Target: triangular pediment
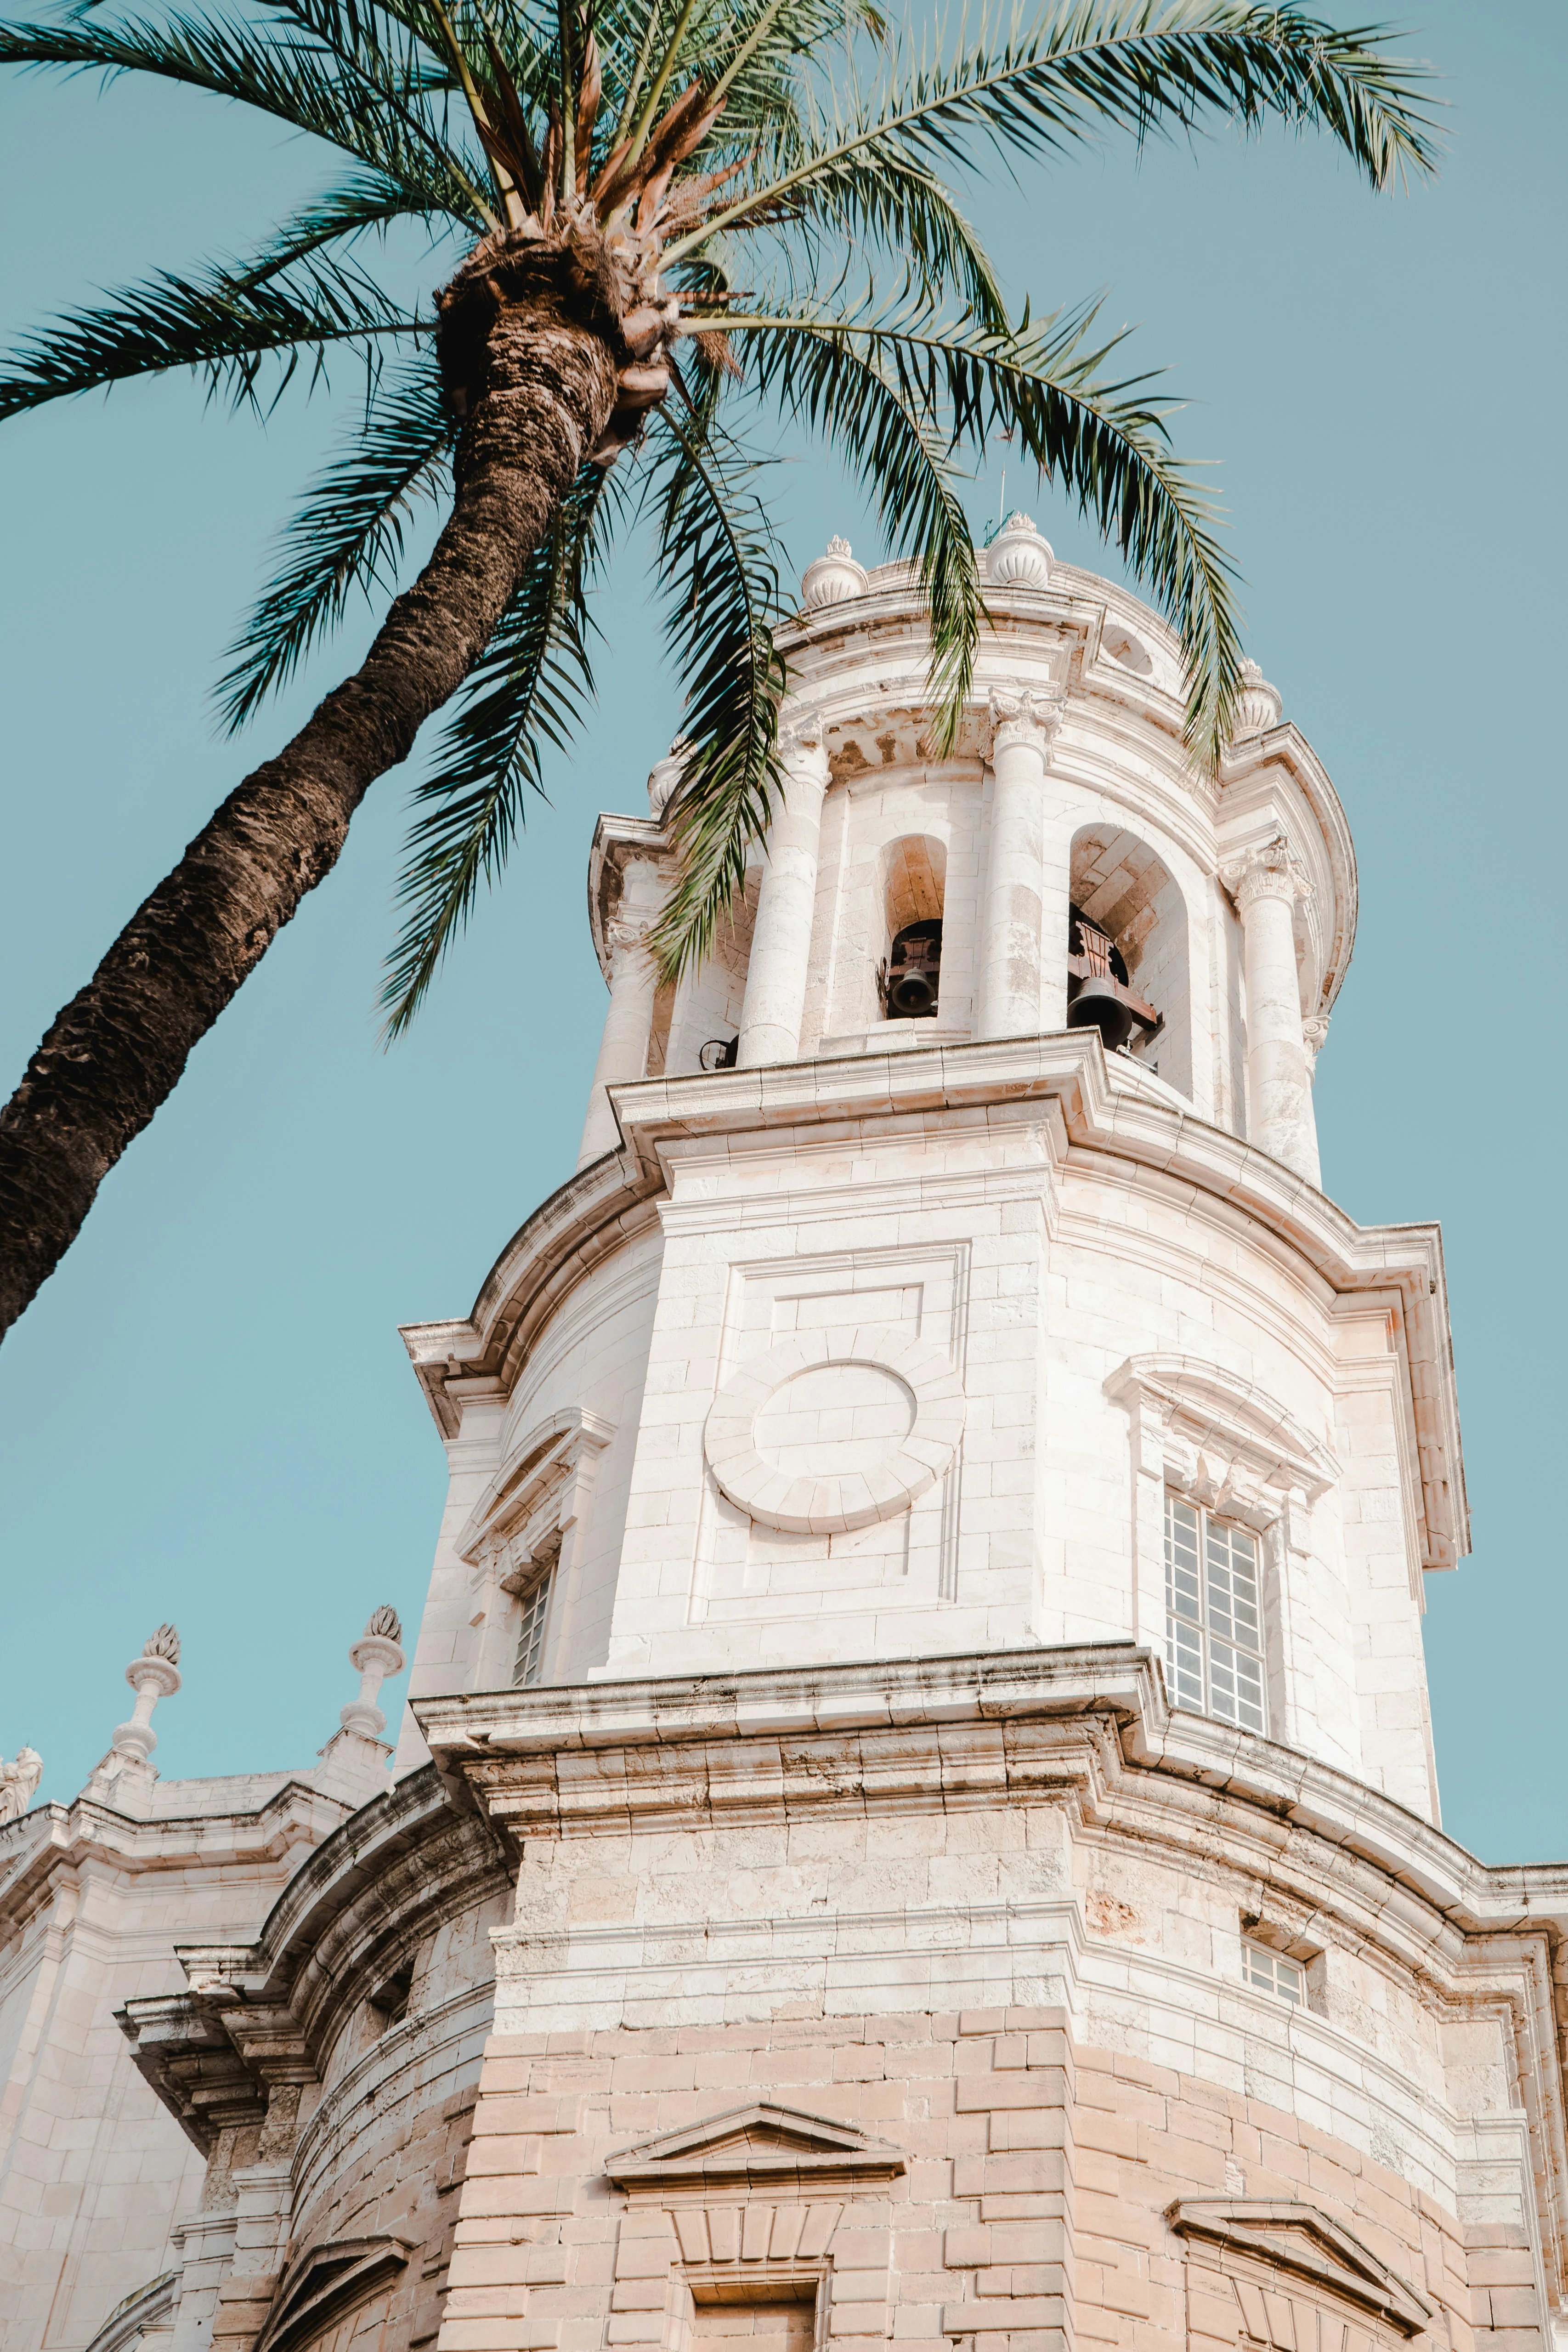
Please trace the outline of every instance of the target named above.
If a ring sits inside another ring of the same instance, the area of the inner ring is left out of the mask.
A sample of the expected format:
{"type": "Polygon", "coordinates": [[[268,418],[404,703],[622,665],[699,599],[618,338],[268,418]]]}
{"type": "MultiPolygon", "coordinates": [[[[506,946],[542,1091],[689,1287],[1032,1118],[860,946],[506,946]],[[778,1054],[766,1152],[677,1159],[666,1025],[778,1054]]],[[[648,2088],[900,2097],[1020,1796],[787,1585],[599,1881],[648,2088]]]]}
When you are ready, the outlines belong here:
{"type": "Polygon", "coordinates": [[[1169,2209],[1167,2220],[1178,2233],[1253,2259],[1332,2294],[1410,2337],[1422,2333],[1431,2325],[1432,2308],[1411,2284],[1388,2268],[1355,2237],[1315,2206],[1292,2200],[1182,2200],[1169,2209]]]}
{"type": "Polygon", "coordinates": [[[792,2179],[809,2179],[819,2186],[833,2179],[890,2179],[906,2169],[903,2152],[841,2123],[768,2102],[754,2102],[627,2148],[605,2166],[608,2178],[627,2189],[758,2181],[777,2186],[792,2179]]]}

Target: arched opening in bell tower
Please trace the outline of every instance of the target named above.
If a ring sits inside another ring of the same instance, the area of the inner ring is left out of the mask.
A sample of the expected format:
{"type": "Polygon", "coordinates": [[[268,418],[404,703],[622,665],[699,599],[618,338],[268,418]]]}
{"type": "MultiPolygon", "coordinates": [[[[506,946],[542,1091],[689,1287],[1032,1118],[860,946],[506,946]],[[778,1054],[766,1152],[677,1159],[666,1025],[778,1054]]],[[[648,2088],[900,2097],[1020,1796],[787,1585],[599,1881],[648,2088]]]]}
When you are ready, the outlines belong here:
{"type": "Polygon", "coordinates": [[[878,992],[884,1019],[894,1020],[938,1016],[946,858],[946,844],[933,835],[908,835],[888,844],[883,851],[883,908],[886,943],[878,976],[878,992]]]}
{"type": "Polygon", "coordinates": [[[1137,1009],[1125,1024],[1126,1051],[1185,1097],[1193,1090],[1187,910],[1178,884],[1155,851],[1132,833],[1108,821],[1082,827],[1073,837],[1071,855],[1070,991],[1074,1000],[1098,981],[1098,966],[1104,964],[1118,996],[1137,1001],[1137,1009]]]}

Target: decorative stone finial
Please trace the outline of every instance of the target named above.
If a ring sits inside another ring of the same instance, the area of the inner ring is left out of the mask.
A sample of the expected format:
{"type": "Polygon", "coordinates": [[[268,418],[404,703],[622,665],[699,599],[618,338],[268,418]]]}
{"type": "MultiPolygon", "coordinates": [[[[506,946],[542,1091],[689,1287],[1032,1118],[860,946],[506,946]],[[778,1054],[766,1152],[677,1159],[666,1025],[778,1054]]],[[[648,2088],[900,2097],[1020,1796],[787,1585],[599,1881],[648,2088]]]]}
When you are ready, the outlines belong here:
{"type": "Polygon", "coordinates": [[[1277,689],[1264,678],[1259,664],[1245,657],[1240,664],[1242,691],[1239,697],[1233,740],[1239,741],[1262,734],[1281,723],[1282,717],[1282,698],[1277,689]]]}
{"type": "Polygon", "coordinates": [[[25,1744],[9,1763],[0,1758],[0,1825],[20,1818],[29,1810],[42,1777],[43,1762],[39,1753],[25,1744]]]}
{"type": "Polygon", "coordinates": [[[1048,585],[1054,552],[1031,519],[1019,511],[1012,514],[987,552],[987,571],[991,583],[1000,587],[1043,590],[1048,585]]]}
{"type": "Polygon", "coordinates": [[[850,541],[835,534],[830,541],[826,553],[807,566],[801,580],[802,602],[807,612],[820,611],[864,593],[870,580],[865,569],[853,560],[850,541]]]}
{"type": "Polygon", "coordinates": [[[350,1647],[348,1658],[361,1678],[359,1696],[341,1709],[340,1719],[342,1729],[370,1739],[378,1739],[386,1727],[386,1716],[375,1702],[382,1681],[402,1672],[404,1664],[401,1624],[395,1611],[385,1605],[372,1612],[364,1634],[350,1647]]]}
{"type": "Polygon", "coordinates": [[[125,1678],[137,1695],[132,1718],[116,1727],[109,1753],[89,1784],[106,1793],[128,1769],[149,1783],[152,1778],[149,1759],[158,1742],[152,1727],[152,1717],[160,1699],[179,1691],[183,1679],[177,1664],[181,1646],[176,1627],[165,1622],[148,1639],[141,1653],[125,1668],[125,1678]]]}

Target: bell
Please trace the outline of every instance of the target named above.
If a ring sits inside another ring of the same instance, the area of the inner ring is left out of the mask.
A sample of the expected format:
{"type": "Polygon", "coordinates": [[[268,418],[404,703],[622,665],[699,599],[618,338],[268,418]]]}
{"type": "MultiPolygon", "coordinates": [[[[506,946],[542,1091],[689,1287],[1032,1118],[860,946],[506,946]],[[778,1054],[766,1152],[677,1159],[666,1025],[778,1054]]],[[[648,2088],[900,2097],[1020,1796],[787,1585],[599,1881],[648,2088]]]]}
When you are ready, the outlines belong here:
{"type": "Polygon", "coordinates": [[[1118,994],[1113,982],[1109,975],[1091,974],[1082,984],[1068,1009],[1068,1027],[1074,1029],[1093,1026],[1099,1030],[1105,1050],[1110,1053],[1126,1044],[1134,1024],[1133,1013],[1118,994]]]}
{"type": "Polygon", "coordinates": [[[888,963],[882,968],[878,984],[885,1015],[889,1019],[933,1018],[937,1010],[940,979],[942,926],[939,919],[925,919],[900,929],[891,942],[888,963]]]}
{"type": "Polygon", "coordinates": [[[900,972],[891,982],[888,998],[888,1018],[917,1018],[929,1016],[935,1010],[938,998],[930,975],[921,968],[912,968],[900,972]]]}

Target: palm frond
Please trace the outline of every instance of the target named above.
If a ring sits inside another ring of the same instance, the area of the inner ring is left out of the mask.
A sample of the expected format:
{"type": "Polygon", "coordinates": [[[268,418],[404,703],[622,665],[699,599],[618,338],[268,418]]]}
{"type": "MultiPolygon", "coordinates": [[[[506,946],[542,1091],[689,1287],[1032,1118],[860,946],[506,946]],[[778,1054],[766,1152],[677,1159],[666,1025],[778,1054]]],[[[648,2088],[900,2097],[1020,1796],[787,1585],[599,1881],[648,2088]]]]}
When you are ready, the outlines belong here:
{"type": "Polygon", "coordinates": [[[769,346],[756,363],[760,380],[785,400],[830,398],[832,378],[851,376],[850,354],[876,366],[915,414],[942,413],[950,446],[982,449],[989,435],[1011,431],[1045,477],[1054,480],[1119,550],[1181,635],[1190,673],[1186,736],[1194,753],[1212,765],[1228,739],[1239,691],[1241,650],[1231,590],[1234,572],[1216,536],[1220,514],[1197,467],[1172,456],[1166,415],[1148,395],[1146,377],[1111,379],[1103,371],[1121,337],[1092,344],[1092,311],[1032,323],[1026,314],[1013,331],[997,335],[968,319],[932,320],[917,303],[906,312],[870,304],[845,317],[723,312],[725,330],[743,347],[754,334],[769,346]],[[845,354],[835,362],[815,356],[817,346],[845,354]]]}
{"type": "Polygon", "coordinates": [[[424,101],[432,91],[449,92],[455,85],[438,35],[438,11],[427,5],[417,14],[382,5],[367,8],[346,0],[271,0],[281,15],[291,19],[335,61],[348,88],[356,89],[377,120],[432,155],[462,184],[470,206],[491,227],[499,224],[479,193],[476,170],[459,157],[449,124],[432,115],[424,101]]]}
{"type": "Polygon", "coordinates": [[[319,260],[302,264],[290,278],[246,286],[220,272],[196,282],[167,274],[111,297],[101,306],[55,320],[21,347],[14,371],[0,376],[0,418],[131,377],[184,369],[204,371],[214,393],[225,392],[237,403],[256,402],[261,373],[268,359],[277,359],[283,372],[278,390],[308,358],[313,382],[322,375],[332,350],[349,345],[371,353],[387,342],[429,332],[427,325],[399,312],[372,279],[342,266],[319,260]]]}
{"type": "Polygon", "coordinates": [[[695,409],[683,421],[665,409],[656,429],[664,447],[649,482],[648,500],[659,500],[662,572],[666,592],[666,625],[676,672],[687,687],[681,732],[691,747],[670,810],[679,859],[675,882],[648,940],[663,980],[669,982],[709,953],[717,922],[744,886],[747,849],[767,834],[778,782],[777,731],[786,674],[771,629],[779,604],[777,560],[765,512],[745,480],[749,469],[736,452],[723,451],[695,409]]]}
{"type": "Polygon", "coordinates": [[[565,748],[593,687],[586,590],[592,565],[594,529],[610,478],[599,467],[585,467],[530,561],[487,650],[470,675],[459,710],[447,725],[435,753],[434,771],[417,788],[405,863],[396,893],[403,919],[381,995],[388,1041],[408,1029],[457,931],[469,917],[482,883],[496,879],[522,821],[527,791],[542,792],[543,747],[565,748]]]}
{"type": "Polygon", "coordinates": [[[157,23],[131,18],[105,21],[75,8],[57,22],[0,25],[0,65],[57,67],[75,71],[145,72],[249,106],[328,142],[402,186],[414,203],[450,207],[456,196],[465,217],[472,214],[472,198],[456,159],[433,120],[419,121],[416,106],[400,112],[345,81],[328,53],[300,41],[286,43],[256,37],[247,27],[220,19],[176,14],[157,23]]]}
{"type": "Polygon", "coordinates": [[[739,337],[754,382],[829,440],[879,507],[895,552],[916,562],[931,625],[930,686],[937,711],[934,740],[940,752],[951,751],[971,687],[984,608],[971,530],[949,454],[952,434],[942,415],[937,384],[902,363],[896,344],[888,358],[874,339],[826,336],[808,327],[793,334],[786,328],[739,337]]]}
{"type": "Polygon", "coordinates": [[[311,646],[339,623],[353,592],[393,587],[410,509],[416,497],[435,495],[445,481],[455,430],[434,365],[405,368],[376,386],[364,416],[339,456],[312,486],[281,536],[277,572],[241,628],[214,696],[226,732],[237,732],[270,694],[287,682],[311,646]]]}
{"type": "Polygon", "coordinates": [[[827,232],[841,252],[860,256],[875,246],[920,273],[927,299],[938,300],[956,295],[975,316],[998,330],[1007,324],[1007,306],[995,268],[977,235],[948,189],[925,167],[895,158],[869,168],[859,157],[851,158],[789,189],[775,210],[747,216],[747,227],[797,226],[819,236],[827,232]]]}
{"type": "MultiPolygon", "coordinates": [[[[1429,173],[1438,158],[1436,126],[1424,93],[1425,69],[1390,53],[1387,34],[1367,29],[1342,31],[1293,5],[1250,5],[1250,0],[1069,0],[1024,33],[995,37],[989,21],[951,58],[899,51],[874,89],[825,105],[816,146],[771,184],[758,184],[716,214],[710,226],[728,228],[768,213],[811,179],[838,173],[854,157],[873,168],[902,163],[930,170],[969,164],[967,142],[977,132],[999,150],[1039,159],[1116,128],[1144,139],[1157,131],[1196,128],[1206,115],[1228,120],[1251,131],[1270,117],[1327,132],[1345,150],[1375,188],[1386,188],[1404,172],[1429,173]]],[[[672,257],[701,241],[698,230],[672,249],[672,257]]]]}
{"type": "Polygon", "coordinates": [[[345,181],[307,203],[272,234],[260,252],[225,270],[225,278],[235,286],[246,290],[283,273],[332,243],[350,243],[366,234],[387,231],[395,220],[407,217],[439,220],[450,226],[447,210],[413,202],[402,188],[377,173],[345,181]]]}

